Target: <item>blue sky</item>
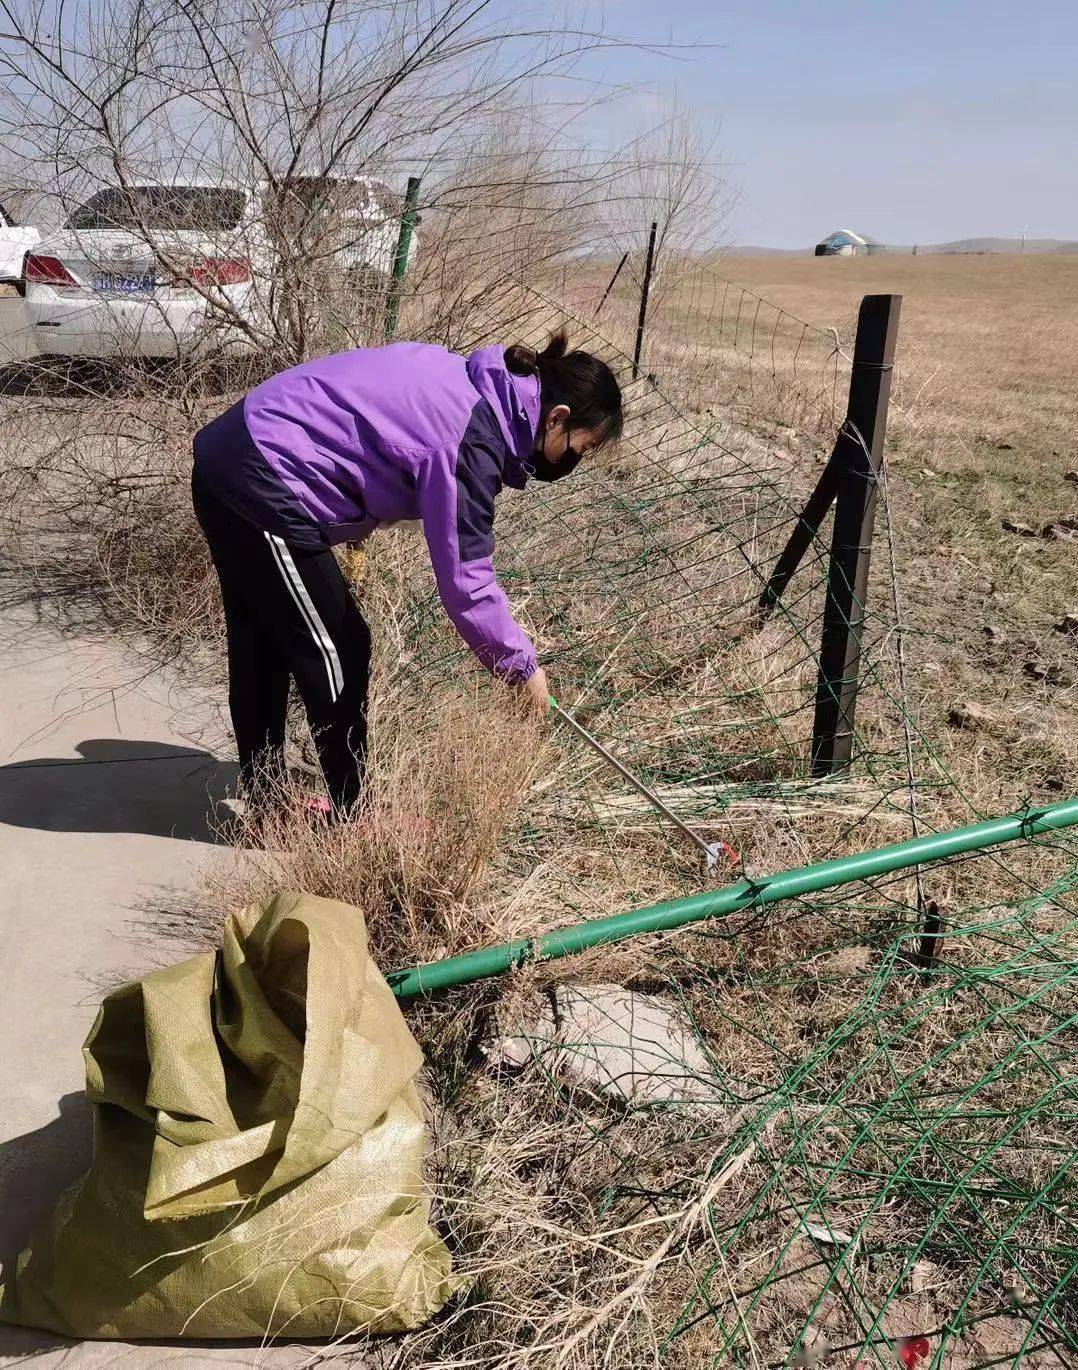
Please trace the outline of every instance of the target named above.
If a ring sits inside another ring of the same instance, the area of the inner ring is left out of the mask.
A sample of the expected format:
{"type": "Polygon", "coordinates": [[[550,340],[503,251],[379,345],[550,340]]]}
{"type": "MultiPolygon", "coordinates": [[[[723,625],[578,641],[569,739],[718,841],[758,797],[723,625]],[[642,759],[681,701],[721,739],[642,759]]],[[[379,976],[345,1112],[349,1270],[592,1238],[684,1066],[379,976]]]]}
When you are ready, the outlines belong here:
{"type": "Polygon", "coordinates": [[[644,53],[618,53],[602,62],[610,80],[634,83],[634,93],[590,119],[614,139],[668,93],[720,124],[729,177],[741,197],[728,228],[735,242],[777,246],[803,246],[842,224],[895,243],[932,242],[977,235],[1016,237],[1026,224],[1032,237],[1078,237],[1078,0],[834,0],[823,4],[804,0],[607,0],[606,29],[634,39],[714,44],[673,59],[644,53]]]}

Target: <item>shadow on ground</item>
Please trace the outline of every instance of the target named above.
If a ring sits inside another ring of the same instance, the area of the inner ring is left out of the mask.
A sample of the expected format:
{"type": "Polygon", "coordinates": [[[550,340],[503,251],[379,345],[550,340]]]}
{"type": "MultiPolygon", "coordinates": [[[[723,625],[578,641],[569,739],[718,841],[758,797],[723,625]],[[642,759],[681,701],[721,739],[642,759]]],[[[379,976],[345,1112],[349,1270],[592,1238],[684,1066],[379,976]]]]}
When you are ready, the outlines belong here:
{"type": "Polygon", "coordinates": [[[148,741],[104,739],[90,739],[75,747],[82,759],[42,758],[0,766],[0,824],[58,832],[137,833],[208,843],[217,841],[214,815],[217,805],[236,789],[237,769],[234,763],[220,761],[207,752],[148,741]]]}
{"type": "Polygon", "coordinates": [[[0,1144],[0,1261],[10,1262],[25,1245],[34,1226],[51,1211],[58,1196],[86,1171],[91,1157],[91,1115],[84,1093],[66,1094],[58,1103],[59,1116],[41,1128],[0,1144]]]}

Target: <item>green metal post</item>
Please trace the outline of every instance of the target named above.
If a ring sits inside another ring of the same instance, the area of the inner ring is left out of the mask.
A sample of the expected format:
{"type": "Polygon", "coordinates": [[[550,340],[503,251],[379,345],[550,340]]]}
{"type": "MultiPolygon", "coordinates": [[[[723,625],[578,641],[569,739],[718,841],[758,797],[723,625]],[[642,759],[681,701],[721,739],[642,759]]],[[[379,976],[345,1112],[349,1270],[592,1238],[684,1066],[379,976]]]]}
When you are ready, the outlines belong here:
{"type": "Polygon", "coordinates": [[[1078,798],[841,858],[837,858],[637,910],[603,918],[389,974],[387,979],[396,997],[407,998],[500,974],[529,961],[559,958],[636,935],[676,929],[687,924],[814,893],[1007,842],[1031,838],[1078,825],[1078,798]]]}
{"type": "Polygon", "coordinates": [[[419,177],[412,176],[408,181],[398,240],[394,256],[386,305],[385,335],[387,341],[392,341],[396,333],[400,302],[417,215],[416,209],[421,181],[419,177]]]}

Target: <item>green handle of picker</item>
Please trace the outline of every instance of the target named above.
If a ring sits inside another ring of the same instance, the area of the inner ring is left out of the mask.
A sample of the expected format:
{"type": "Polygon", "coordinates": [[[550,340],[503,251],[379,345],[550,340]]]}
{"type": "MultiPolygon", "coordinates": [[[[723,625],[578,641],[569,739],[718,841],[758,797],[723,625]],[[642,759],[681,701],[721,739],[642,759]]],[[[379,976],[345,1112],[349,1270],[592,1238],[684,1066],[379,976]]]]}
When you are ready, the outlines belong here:
{"type": "Polygon", "coordinates": [[[879,876],[1012,841],[1030,839],[1078,825],[1078,797],[1050,806],[1040,807],[849,856],[836,858],[640,909],[598,919],[389,974],[386,979],[397,998],[408,998],[503,973],[526,962],[558,958],[640,934],[671,930],[697,922],[879,876]]]}

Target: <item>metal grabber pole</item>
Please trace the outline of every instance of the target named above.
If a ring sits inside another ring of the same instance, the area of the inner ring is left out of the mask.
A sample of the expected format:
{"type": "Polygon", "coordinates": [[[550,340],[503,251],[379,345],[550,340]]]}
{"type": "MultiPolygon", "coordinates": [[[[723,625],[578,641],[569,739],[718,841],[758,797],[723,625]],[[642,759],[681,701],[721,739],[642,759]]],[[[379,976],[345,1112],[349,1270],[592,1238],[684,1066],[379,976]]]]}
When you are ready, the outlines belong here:
{"type": "Polygon", "coordinates": [[[589,745],[660,813],[679,829],[700,848],[706,858],[706,867],[709,872],[717,869],[721,858],[740,865],[739,853],[728,843],[721,840],[710,844],[680,819],[656,794],[626,767],[620,760],[606,749],[595,737],[562,708],[552,695],[548,701],[556,715],[586,741],[589,745]]]}

